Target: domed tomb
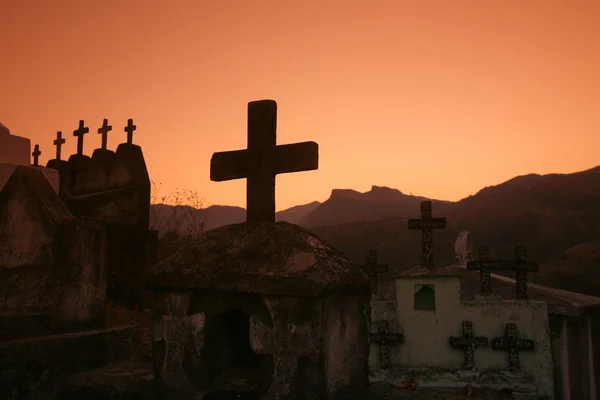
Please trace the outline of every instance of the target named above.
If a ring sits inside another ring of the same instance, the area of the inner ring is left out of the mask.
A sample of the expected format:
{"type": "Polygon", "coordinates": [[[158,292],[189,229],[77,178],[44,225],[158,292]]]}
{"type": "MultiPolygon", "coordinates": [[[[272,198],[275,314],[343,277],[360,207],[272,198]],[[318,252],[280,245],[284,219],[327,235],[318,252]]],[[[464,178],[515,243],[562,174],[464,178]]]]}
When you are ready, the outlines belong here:
{"type": "Polygon", "coordinates": [[[226,226],[207,232],[198,240],[183,245],[177,253],[150,269],[146,276],[146,283],[155,293],[161,316],[154,328],[154,349],[157,377],[168,386],[191,386],[218,391],[243,376],[240,392],[253,391],[263,399],[287,399],[302,393],[324,399],[332,398],[365,385],[368,378],[368,317],[370,297],[370,287],[360,267],[353,264],[342,254],[305,229],[285,222],[261,222],[226,226]]]}

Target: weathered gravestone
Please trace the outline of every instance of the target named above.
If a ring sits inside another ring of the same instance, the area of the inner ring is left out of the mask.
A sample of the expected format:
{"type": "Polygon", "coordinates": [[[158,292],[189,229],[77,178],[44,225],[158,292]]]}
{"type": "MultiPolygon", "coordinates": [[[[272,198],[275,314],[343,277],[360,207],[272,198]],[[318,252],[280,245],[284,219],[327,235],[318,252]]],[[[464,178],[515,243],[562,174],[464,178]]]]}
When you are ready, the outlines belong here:
{"type": "Polygon", "coordinates": [[[243,393],[258,391],[262,399],[282,400],[299,398],[332,399],[364,386],[368,380],[369,333],[368,329],[370,288],[361,270],[340,253],[303,228],[284,222],[274,223],[274,174],[317,168],[318,146],[312,142],[276,147],[276,102],[269,100],[248,103],[248,149],[234,152],[215,153],[211,161],[211,179],[219,181],[247,177],[247,223],[222,227],[206,232],[197,241],[186,244],[173,256],[153,267],[146,275],[146,283],[156,294],[159,308],[154,328],[154,358],[157,379],[167,387],[192,387],[224,396],[226,392],[243,393]]]}
{"type": "Polygon", "coordinates": [[[369,250],[367,253],[367,261],[365,265],[361,265],[361,268],[364,270],[368,277],[370,282],[372,295],[378,295],[378,274],[383,273],[389,272],[389,267],[385,264],[379,264],[377,258],[377,254],[376,250],[369,250]]]}

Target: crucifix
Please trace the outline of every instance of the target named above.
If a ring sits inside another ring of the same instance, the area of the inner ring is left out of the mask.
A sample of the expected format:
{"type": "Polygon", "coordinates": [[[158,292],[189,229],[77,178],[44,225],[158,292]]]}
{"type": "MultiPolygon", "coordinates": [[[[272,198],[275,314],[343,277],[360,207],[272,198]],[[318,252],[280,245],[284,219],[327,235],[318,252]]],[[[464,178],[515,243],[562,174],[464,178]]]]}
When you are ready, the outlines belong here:
{"type": "Polygon", "coordinates": [[[475,356],[474,352],[475,348],[484,347],[488,346],[488,339],[485,337],[476,337],[473,333],[473,325],[471,321],[462,321],[462,337],[458,337],[450,336],[449,341],[450,347],[462,349],[464,352],[464,359],[463,368],[468,370],[474,368],[475,364],[475,356]]]}
{"type": "Polygon", "coordinates": [[[66,140],[63,138],[62,137],[62,132],[58,130],[56,139],[53,142],[53,143],[56,147],[56,159],[59,160],[61,159],[61,148],[63,144],[64,144],[66,140]]]}
{"type": "Polygon", "coordinates": [[[389,272],[388,264],[377,264],[377,254],[376,250],[369,250],[367,253],[367,264],[359,266],[367,273],[368,278],[369,277],[371,288],[371,294],[377,294],[378,290],[378,273],[384,273],[389,272]]]}
{"type": "MultiPolygon", "coordinates": [[[[526,246],[516,246],[515,251],[515,260],[497,260],[481,259],[481,252],[479,261],[471,261],[467,263],[467,270],[478,270],[482,272],[482,294],[490,294],[491,290],[489,287],[491,279],[487,278],[489,282],[485,283],[488,286],[485,288],[486,292],[483,292],[484,287],[484,270],[488,277],[491,271],[512,271],[516,272],[516,300],[528,300],[527,285],[527,272],[538,272],[538,266],[536,262],[526,262],[526,246]]],[[[485,249],[483,255],[486,256],[485,249]]]]}
{"type": "Polygon", "coordinates": [[[380,365],[382,369],[389,369],[390,365],[390,353],[389,346],[390,342],[400,343],[404,343],[404,338],[403,334],[399,333],[389,333],[389,322],[386,320],[382,320],[377,322],[379,326],[376,333],[370,333],[369,338],[369,342],[379,343],[380,365]]]}
{"type": "Polygon", "coordinates": [[[495,263],[495,261],[490,262],[489,257],[489,248],[486,246],[481,246],[478,251],[478,261],[469,261],[467,264],[467,270],[479,270],[480,272],[481,294],[488,296],[491,295],[491,276],[490,269],[488,268],[491,263],[495,263]]]}
{"type": "Polygon", "coordinates": [[[102,141],[101,144],[101,148],[106,151],[107,143],[107,133],[112,130],[112,126],[108,125],[108,121],[107,119],[103,119],[103,123],[101,127],[101,128],[98,129],[98,134],[101,134],[102,141]]]}
{"type": "Polygon", "coordinates": [[[137,128],[137,126],[133,124],[133,119],[128,119],[128,121],[127,125],[124,129],[124,130],[127,134],[127,142],[128,144],[132,144],[133,137],[133,133],[137,128]]]}
{"type": "Polygon", "coordinates": [[[491,346],[493,350],[505,351],[508,353],[509,365],[510,370],[514,372],[520,370],[519,350],[528,351],[535,350],[535,341],[528,339],[519,339],[517,336],[517,327],[515,323],[507,323],[505,327],[505,333],[503,337],[492,339],[491,346]]]}
{"type": "Polygon", "coordinates": [[[314,142],[306,142],[284,145],[276,145],[276,135],[277,103],[272,100],[262,100],[248,103],[248,124],[247,128],[248,142],[247,149],[214,153],[211,159],[210,179],[216,182],[247,178],[247,222],[275,222],[275,178],[276,174],[313,170],[318,169],[318,144],[314,142]]]}
{"type": "Polygon", "coordinates": [[[78,129],[73,132],[73,136],[77,136],[77,155],[83,155],[83,135],[89,132],[89,128],[85,127],[84,126],[84,121],[80,119],[78,129]]]}
{"type": "Polygon", "coordinates": [[[426,266],[433,266],[433,229],[442,229],[446,228],[446,219],[438,217],[434,218],[432,216],[432,205],[431,201],[421,201],[421,219],[408,219],[408,228],[412,230],[419,229],[422,231],[422,264],[426,266]]]}
{"type": "Polygon", "coordinates": [[[34,151],[32,152],[33,160],[33,166],[39,166],[38,163],[38,159],[40,154],[41,156],[41,151],[39,150],[39,146],[37,143],[34,147],[34,151]]]}

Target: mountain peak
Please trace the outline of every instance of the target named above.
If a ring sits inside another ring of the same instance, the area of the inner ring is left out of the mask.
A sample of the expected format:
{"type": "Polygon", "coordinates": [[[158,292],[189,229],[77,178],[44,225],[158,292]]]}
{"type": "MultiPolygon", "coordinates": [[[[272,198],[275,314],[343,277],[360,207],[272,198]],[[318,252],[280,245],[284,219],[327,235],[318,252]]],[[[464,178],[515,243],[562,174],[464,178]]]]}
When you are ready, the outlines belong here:
{"type": "Polygon", "coordinates": [[[389,194],[393,193],[397,195],[398,194],[402,195],[403,194],[400,190],[384,186],[380,186],[374,185],[371,188],[370,193],[377,194],[389,194]]]}

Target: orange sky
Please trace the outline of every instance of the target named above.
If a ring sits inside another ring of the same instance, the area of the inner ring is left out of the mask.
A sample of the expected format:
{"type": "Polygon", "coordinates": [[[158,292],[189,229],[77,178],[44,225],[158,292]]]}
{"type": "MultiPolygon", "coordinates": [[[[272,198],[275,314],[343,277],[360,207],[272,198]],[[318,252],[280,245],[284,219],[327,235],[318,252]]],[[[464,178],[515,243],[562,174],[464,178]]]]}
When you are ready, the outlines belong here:
{"type": "Polygon", "coordinates": [[[142,146],[152,180],[162,183],[162,195],[179,188],[194,190],[210,204],[245,205],[245,180],[212,183],[208,178],[211,153],[246,148],[246,102],[266,98],[274,99],[279,103],[278,144],[315,140],[320,146],[320,170],[277,176],[277,210],[329,197],[332,188],[351,188],[366,192],[374,183],[433,198],[457,200],[523,173],[575,172],[600,165],[600,1],[504,0],[469,1],[367,0],[171,0],[0,0],[0,120],[15,133],[40,144],[42,164],[55,155],[52,141],[58,129],[68,138],[63,154],[75,152],[76,142],[71,133],[82,118],[90,128],[83,151],[89,155],[101,143],[97,130],[105,117],[115,127],[109,138],[109,149],[126,139],[122,129],[130,117],[139,126],[133,141],[142,146]]]}

